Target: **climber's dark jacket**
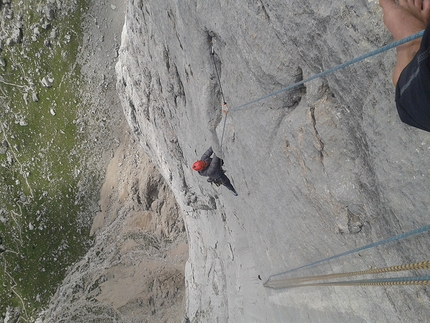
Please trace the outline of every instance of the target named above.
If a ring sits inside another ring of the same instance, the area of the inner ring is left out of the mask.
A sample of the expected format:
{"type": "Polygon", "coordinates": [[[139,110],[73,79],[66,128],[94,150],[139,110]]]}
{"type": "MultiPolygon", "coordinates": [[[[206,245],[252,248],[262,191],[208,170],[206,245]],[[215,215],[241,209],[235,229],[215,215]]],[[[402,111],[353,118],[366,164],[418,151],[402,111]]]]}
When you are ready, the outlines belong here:
{"type": "Polygon", "coordinates": [[[209,177],[215,180],[217,180],[221,178],[224,174],[224,172],[221,167],[223,163],[221,159],[214,153],[213,152],[212,147],[211,147],[202,155],[201,160],[204,161],[209,162],[209,166],[203,170],[198,172],[200,175],[209,177]],[[213,158],[211,157],[212,155],[213,153],[213,158]]]}

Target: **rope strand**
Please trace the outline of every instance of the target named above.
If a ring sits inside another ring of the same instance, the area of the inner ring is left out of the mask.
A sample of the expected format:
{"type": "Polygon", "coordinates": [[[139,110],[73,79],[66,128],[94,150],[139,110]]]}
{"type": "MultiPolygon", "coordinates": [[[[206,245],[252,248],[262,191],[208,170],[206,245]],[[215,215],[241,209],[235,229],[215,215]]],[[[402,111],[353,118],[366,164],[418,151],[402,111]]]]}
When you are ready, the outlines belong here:
{"type": "Polygon", "coordinates": [[[223,102],[225,103],[226,101],[224,96],[222,87],[221,83],[220,78],[217,67],[216,66],[215,57],[215,53],[213,45],[212,45],[211,49],[211,53],[213,60],[214,67],[216,74],[218,82],[220,88],[220,92],[222,97],[223,102]]]}
{"type": "Polygon", "coordinates": [[[301,285],[306,282],[338,278],[366,275],[375,274],[404,271],[408,271],[422,269],[426,269],[430,268],[430,261],[424,261],[420,262],[402,265],[381,268],[369,269],[370,270],[342,273],[332,274],[313,276],[292,278],[269,281],[264,284],[265,287],[274,288],[286,288],[289,286],[296,286],[301,285]]]}
{"type": "Polygon", "coordinates": [[[430,231],[430,225],[426,225],[426,226],[401,234],[392,237],[387,239],[381,240],[377,242],[373,243],[342,253],[323,259],[316,261],[312,263],[295,268],[289,270],[282,273],[276,274],[269,277],[269,280],[275,277],[291,273],[298,270],[315,266],[315,265],[332,260],[338,258],[354,253],[367,249],[386,244],[392,242],[404,239],[411,236],[430,231]]]}
{"type": "Polygon", "coordinates": [[[344,68],[348,66],[356,63],[370,57],[374,56],[390,49],[394,48],[411,41],[419,38],[423,36],[424,30],[415,34],[390,44],[366,54],[358,57],[352,60],[345,63],[339,65],[330,69],[314,75],[304,80],[298,82],[274,92],[241,105],[238,106],[231,109],[232,111],[236,111],[263,100],[281,93],[287,91],[291,90],[303,84],[331,73],[344,68]]]}
{"type": "Polygon", "coordinates": [[[417,277],[396,277],[388,278],[372,279],[362,280],[348,281],[328,282],[305,284],[291,285],[279,287],[269,287],[274,289],[287,288],[307,287],[328,286],[383,286],[406,285],[430,285],[430,276],[421,276],[417,277]]]}
{"type": "MultiPolygon", "coordinates": [[[[214,67],[216,74],[218,82],[220,88],[220,92],[222,97],[223,103],[223,107],[228,105],[227,104],[224,95],[222,87],[220,78],[216,64],[215,59],[215,53],[213,45],[212,45],[211,49],[211,53],[213,60],[214,67]]],[[[225,131],[227,116],[228,116],[227,112],[226,112],[224,118],[220,143],[220,151],[222,159],[224,157],[222,152],[224,133],[225,135],[225,131]]],[[[227,110],[225,111],[228,111],[228,107],[227,106],[227,110]]]]}

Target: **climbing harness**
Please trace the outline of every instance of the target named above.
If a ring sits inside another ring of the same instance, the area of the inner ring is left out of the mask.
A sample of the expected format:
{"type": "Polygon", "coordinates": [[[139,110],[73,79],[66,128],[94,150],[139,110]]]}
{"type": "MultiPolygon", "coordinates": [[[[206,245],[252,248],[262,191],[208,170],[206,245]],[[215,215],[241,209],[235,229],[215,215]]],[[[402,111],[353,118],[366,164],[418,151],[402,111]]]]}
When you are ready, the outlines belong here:
{"type": "Polygon", "coordinates": [[[222,132],[220,143],[220,151],[222,158],[223,156],[222,151],[224,134],[225,132],[226,122],[228,114],[228,106],[225,99],[222,87],[220,78],[216,64],[215,59],[215,53],[213,43],[211,46],[211,55],[213,59],[214,68],[216,73],[217,78],[220,89],[220,91],[222,98],[223,102],[222,106],[222,110],[225,116],[224,117],[222,132]]]}
{"type": "MultiPolygon", "coordinates": [[[[320,284],[322,283],[303,284],[312,281],[318,281],[330,279],[356,276],[365,275],[387,273],[394,272],[415,270],[424,269],[430,269],[430,261],[423,261],[425,262],[420,262],[402,265],[380,268],[371,269],[363,271],[350,272],[346,273],[341,273],[322,275],[302,277],[291,278],[283,279],[279,279],[271,281],[267,281],[264,285],[266,287],[275,289],[296,287],[303,286],[314,286],[314,284],[320,284]]],[[[328,285],[327,281],[323,284],[328,285]]],[[[333,283],[339,283],[337,282],[330,282],[333,283]]]]}
{"type": "Polygon", "coordinates": [[[365,54],[345,63],[339,65],[330,69],[314,75],[304,80],[298,82],[274,92],[251,101],[240,105],[231,109],[231,111],[236,111],[244,108],[258,102],[286,91],[288,91],[315,79],[320,78],[324,76],[339,70],[363,60],[371,57],[411,41],[419,38],[423,36],[424,30],[422,31],[410,36],[382,47],[369,53],[365,54]]]}

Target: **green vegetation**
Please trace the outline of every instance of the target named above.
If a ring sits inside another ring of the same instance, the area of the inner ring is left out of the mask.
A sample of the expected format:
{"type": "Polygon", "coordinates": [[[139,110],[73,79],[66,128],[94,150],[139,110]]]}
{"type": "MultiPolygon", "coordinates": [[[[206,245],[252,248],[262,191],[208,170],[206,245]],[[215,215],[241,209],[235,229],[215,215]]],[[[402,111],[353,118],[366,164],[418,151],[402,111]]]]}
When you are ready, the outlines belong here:
{"type": "Polygon", "coordinates": [[[80,1],[73,11],[63,17],[57,16],[51,25],[37,9],[37,2],[25,1],[14,4],[15,18],[20,13],[23,25],[23,42],[4,47],[0,55],[6,63],[5,67],[0,66],[0,237],[0,320],[8,306],[20,307],[22,322],[31,321],[40,309],[45,305],[63,278],[68,267],[83,255],[91,243],[89,235],[88,205],[93,205],[99,190],[95,189],[90,193],[83,193],[82,182],[88,187],[97,183],[96,175],[90,175],[81,162],[89,152],[84,152],[81,143],[86,139],[77,115],[82,106],[79,96],[80,73],[76,58],[82,36],[81,25],[84,2],[80,1]],[[43,87],[41,81],[45,76],[52,80],[52,87],[43,87]]]}

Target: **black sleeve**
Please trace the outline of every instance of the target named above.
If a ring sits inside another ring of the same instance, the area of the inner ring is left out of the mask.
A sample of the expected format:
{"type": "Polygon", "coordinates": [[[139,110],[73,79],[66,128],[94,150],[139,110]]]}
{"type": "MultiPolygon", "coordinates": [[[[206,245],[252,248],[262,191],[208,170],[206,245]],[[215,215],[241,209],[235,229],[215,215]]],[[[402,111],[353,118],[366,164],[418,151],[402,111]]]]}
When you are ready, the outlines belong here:
{"type": "Polygon", "coordinates": [[[221,160],[214,152],[214,156],[210,165],[214,169],[220,169],[221,167],[221,160]]]}
{"type": "Polygon", "coordinates": [[[211,147],[202,155],[201,160],[209,160],[211,156],[213,153],[212,147],[211,147]]]}

